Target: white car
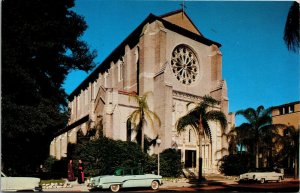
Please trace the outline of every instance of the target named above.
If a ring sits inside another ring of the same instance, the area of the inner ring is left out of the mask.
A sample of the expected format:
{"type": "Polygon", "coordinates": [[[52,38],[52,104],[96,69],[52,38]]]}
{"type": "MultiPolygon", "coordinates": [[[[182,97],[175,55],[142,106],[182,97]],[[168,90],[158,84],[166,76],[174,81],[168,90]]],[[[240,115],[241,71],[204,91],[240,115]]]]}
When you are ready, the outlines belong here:
{"type": "Polygon", "coordinates": [[[42,189],[40,185],[40,178],[30,177],[10,177],[6,176],[2,171],[1,174],[1,191],[5,191],[3,192],[10,191],[42,191],[42,189]]]}
{"type": "Polygon", "coordinates": [[[257,181],[261,183],[265,183],[267,181],[274,181],[281,182],[284,178],[284,174],[282,173],[277,172],[269,170],[263,169],[256,169],[253,171],[251,171],[247,173],[241,174],[239,177],[239,182],[252,181],[257,181]]]}

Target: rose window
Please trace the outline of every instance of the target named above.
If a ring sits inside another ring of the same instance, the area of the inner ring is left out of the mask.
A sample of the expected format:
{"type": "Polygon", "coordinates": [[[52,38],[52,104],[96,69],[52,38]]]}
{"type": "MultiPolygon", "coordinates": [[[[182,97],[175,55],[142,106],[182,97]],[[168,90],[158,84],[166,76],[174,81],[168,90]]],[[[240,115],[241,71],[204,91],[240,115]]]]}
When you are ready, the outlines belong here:
{"type": "Polygon", "coordinates": [[[171,66],[173,72],[178,81],[184,84],[189,85],[195,81],[199,74],[199,64],[197,59],[194,53],[191,49],[184,45],[180,45],[176,47],[175,48],[172,53],[171,66]]]}

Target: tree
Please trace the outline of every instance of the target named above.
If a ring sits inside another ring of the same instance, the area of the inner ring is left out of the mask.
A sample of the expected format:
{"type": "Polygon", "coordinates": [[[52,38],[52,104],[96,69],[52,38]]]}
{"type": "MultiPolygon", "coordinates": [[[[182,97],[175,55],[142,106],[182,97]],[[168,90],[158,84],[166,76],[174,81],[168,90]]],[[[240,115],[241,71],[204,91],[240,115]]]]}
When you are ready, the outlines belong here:
{"type": "MultiPolygon", "coordinates": [[[[181,132],[185,131],[186,127],[190,126],[196,130],[198,135],[199,147],[199,172],[198,174],[199,178],[199,182],[202,178],[202,160],[201,155],[202,155],[201,151],[202,145],[202,136],[203,138],[205,133],[211,140],[211,130],[209,125],[209,121],[218,121],[220,124],[223,131],[226,129],[227,125],[227,120],[225,115],[222,111],[214,110],[215,105],[219,104],[219,102],[213,98],[207,95],[203,97],[203,100],[199,103],[185,115],[177,120],[176,125],[177,132],[181,132]]],[[[188,102],[187,107],[192,104],[193,103],[189,103],[188,102]]]]}
{"type": "Polygon", "coordinates": [[[279,130],[280,129],[284,129],[286,126],[282,124],[271,124],[269,125],[263,126],[259,132],[259,148],[262,155],[262,158],[266,158],[267,162],[266,163],[266,167],[271,168],[273,168],[276,164],[278,162],[275,158],[278,153],[278,146],[281,146],[283,138],[282,134],[281,136],[279,130]]]}
{"type": "Polygon", "coordinates": [[[280,151],[276,157],[277,161],[283,163],[281,162],[286,161],[290,164],[287,164],[287,166],[294,169],[293,174],[294,172],[294,178],[297,178],[299,174],[299,168],[298,170],[299,164],[299,129],[297,129],[293,126],[287,126],[284,131],[285,134],[282,137],[282,144],[281,142],[282,147],[280,151]]]}
{"type": "Polygon", "coordinates": [[[234,153],[232,154],[239,153],[243,153],[241,152],[245,149],[247,149],[250,153],[254,151],[253,150],[252,143],[251,143],[254,137],[254,133],[250,131],[252,130],[251,129],[248,124],[243,123],[240,126],[232,128],[227,135],[227,137],[229,140],[229,147],[230,153],[234,153]],[[237,151],[237,147],[239,147],[239,151],[237,151]]]}
{"type": "Polygon", "coordinates": [[[294,1],[289,10],[289,12],[286,21],[284,32],[284,40],[289,50],[296,52],[299,51],[299,44],[300,40],[299,35],[300,37],[299,30],[299,3],[295,1],[294,1]]]}
{"type": "Polygon", "coordinates": [[[247,130],[246,135],[246,136],[250,137],[248,141],[252,141],[252,143],[251,147],[253,147],[255,158],[255,167],[258,168],[259,166],[259,151],[260,145],[262,148],[264,144],[269,150],[270,152],[271,144],[275,143],[271,140],[273,140],[275,136],[278,137],[278,134],[277,129],[280,127],[284,127],[284,125],[282,124],[272,124],[272,120],[271,113],[272,108],[267,108],[266,110],[263,106],[259,106],[256,110],[252,108],[248,108],[244,110],[241,110],[237,111],[236,115],[242,115],[248,121],[245,123],[243,123],[243,128],[247,130]],[[262,140],[265,139],[267,140],[262,140]]]}
{"type": "Polygon", "coordinates": [[[93,60],[96,55],[95,51],[90,51],[86,43],[80,39],[87,27],[83,18],[70,10],[74,5],[74,0],[2,0],[2,99],[1,103],[2,107],[2,161],[5,171],[11,170],[15,175],[22,174],[30,175],[48,155],[50,141],[58,130],[64,128],[68,120],[68,114],[66,94],[62,86],[67,75],[73,69],[88,71],[92,69],[94,65],[93,60]]]}
{"type": "Polygon", "coordinates": [[[144,129],[145,125],[149,122],[152,129],[154,128],[154,121],[158,121],[158,125],[160,128],[161,123],[160,119],[156,113],[150,110],[147,102],[147,98],[151,92],[146,92],[142,96],[136,95],[138,94],[133,93],[129,95],[129,101],[131,98],[135,100],[138,105],[137,109],[133,111],[130,115],[127,120],[127,130],[131,130],[133,125],[133,130],[137,131],[137,136],[136,136],[138,144],[142,145],[141,146],[142,151],[144,151],[144,137],[145,139],[144,129]]]}

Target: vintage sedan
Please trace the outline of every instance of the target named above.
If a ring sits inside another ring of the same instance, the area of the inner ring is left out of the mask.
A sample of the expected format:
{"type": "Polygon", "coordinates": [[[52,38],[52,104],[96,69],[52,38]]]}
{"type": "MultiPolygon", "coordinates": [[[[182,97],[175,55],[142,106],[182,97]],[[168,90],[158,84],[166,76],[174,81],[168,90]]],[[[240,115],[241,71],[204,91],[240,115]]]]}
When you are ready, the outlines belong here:
{"type": "Polygon", "coordinates": [[[1,191],[5,192],[10,191],[42,191],[42,188],[40,184],[40,178],[30,177],[10,177],[6,176],[2,171],[1,173],[1,191]]]}
{"type": "Polygon", "coordinates": [[[162,183],[162,176],[153,174],[143,174],[143,173],[140,169],[136,168],[119,168],[115,171],[114,175],[108,175],[92,177],[88,186],[90,190],[97,189],[109,189],[113,192],[117,192],[122,188],[144,187],[148,187],[154,189],[152,190],[157,190],[162,183]]]}
{"type": "Polygon", "coordinates": [[[249,181],[256,181],[261,183],[265,183],[267,181],[275,181],[280,182],[284,179],[284,175],[282,171],[282,173],[274,171],[275,170],[261,169],[256,169],[254,170],[240,175],[238,181],[239,179],[239,183],[249,181]]]}

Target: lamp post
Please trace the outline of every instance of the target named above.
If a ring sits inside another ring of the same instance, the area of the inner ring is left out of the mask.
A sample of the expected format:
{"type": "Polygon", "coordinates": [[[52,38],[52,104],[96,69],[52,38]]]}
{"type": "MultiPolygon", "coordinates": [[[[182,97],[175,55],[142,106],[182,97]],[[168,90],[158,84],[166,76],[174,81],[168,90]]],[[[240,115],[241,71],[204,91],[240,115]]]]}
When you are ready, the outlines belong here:
{"type": "Polygon", "coordinates": [[[158,146],[158,175],[160,175],[160,157],[159,146],[161,143],[161,139],[158,138],[156,141],[156,142],[158,146]]]}

